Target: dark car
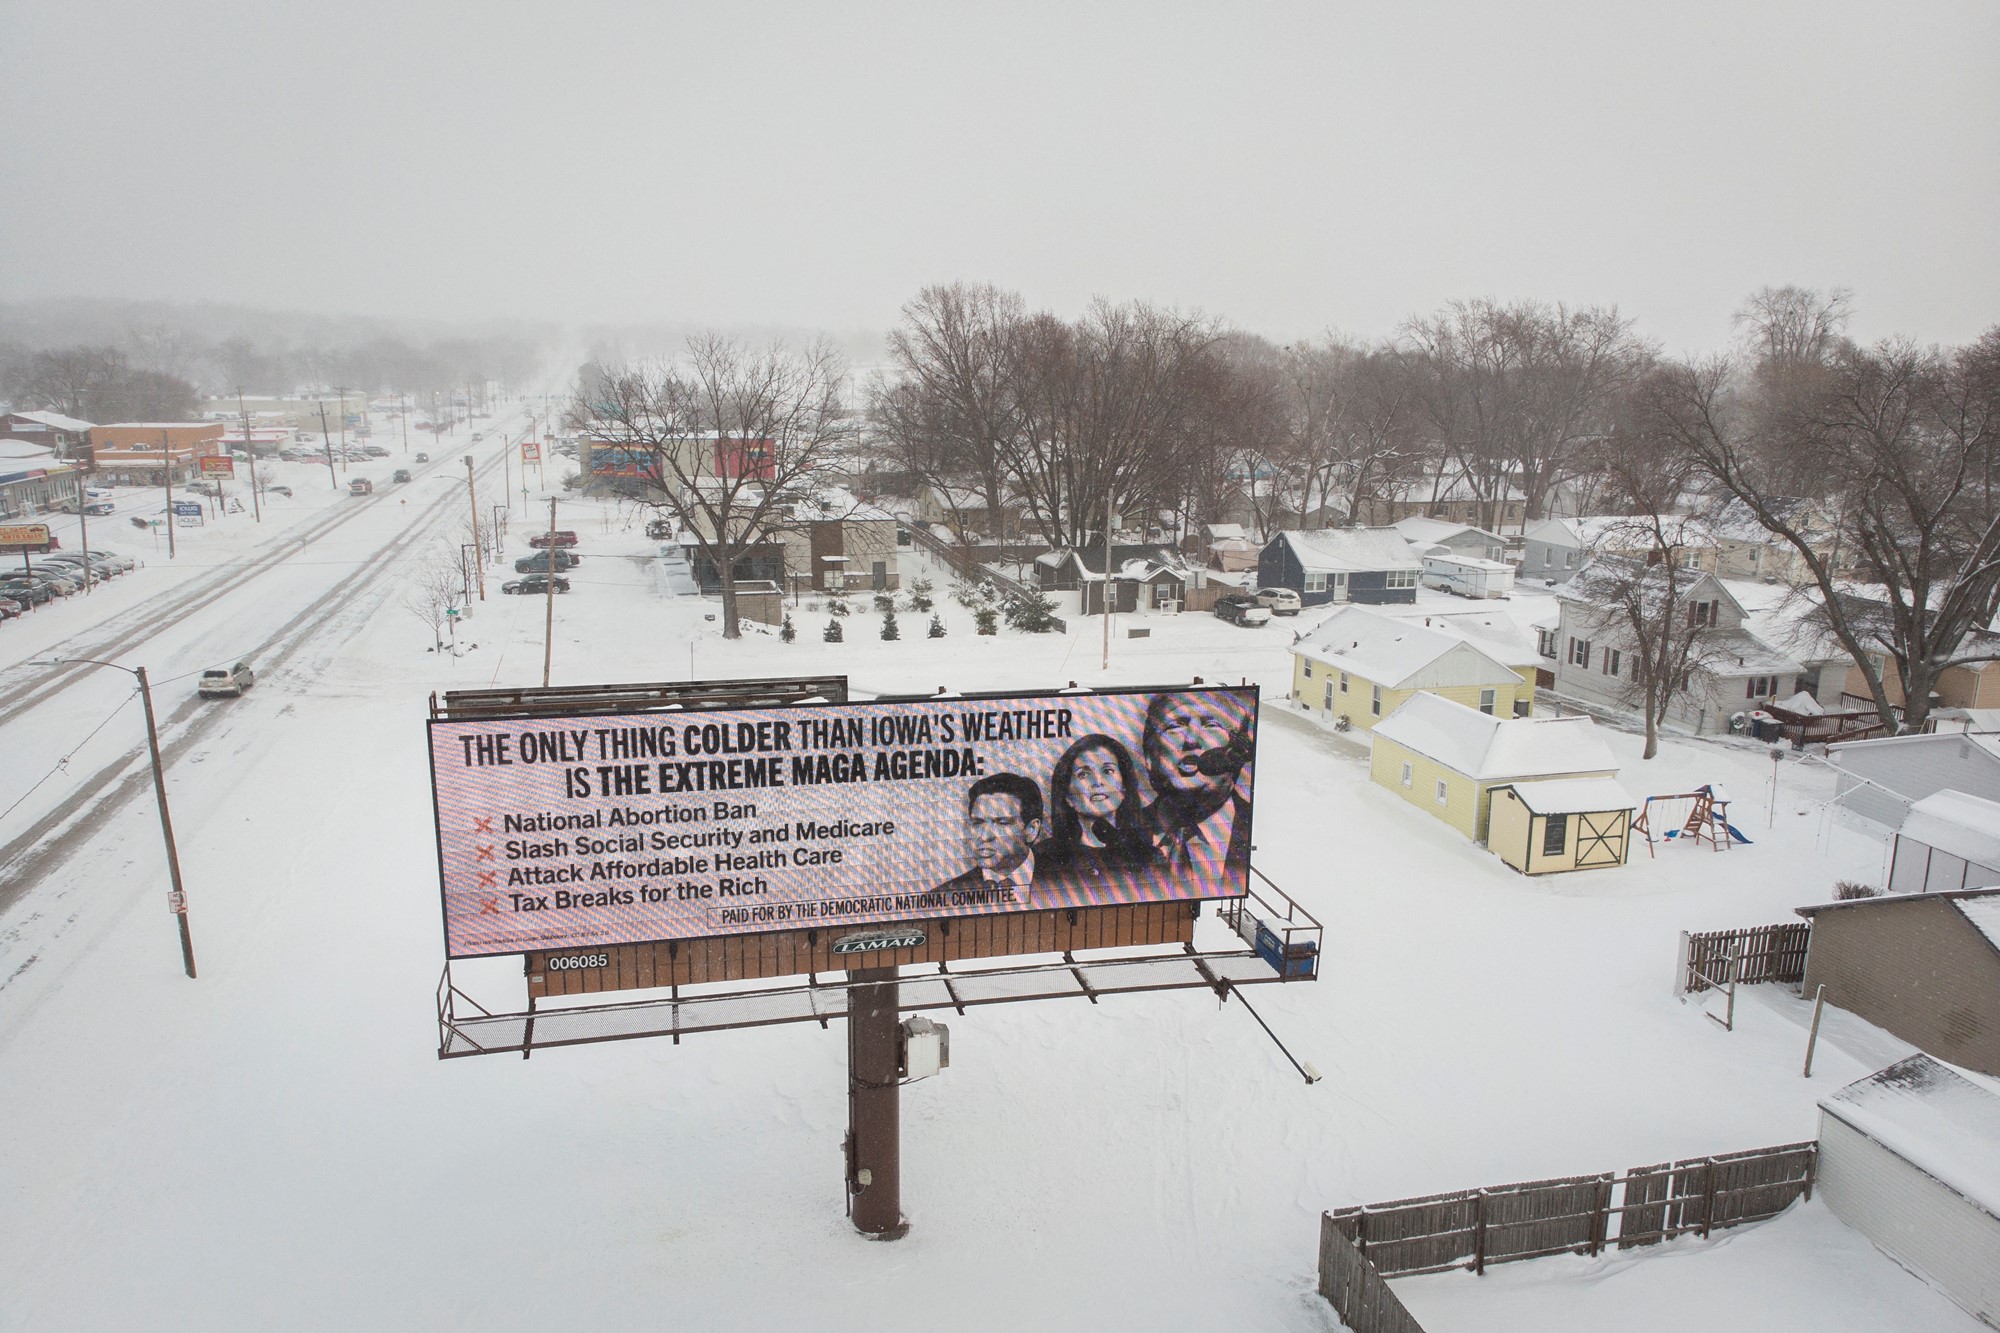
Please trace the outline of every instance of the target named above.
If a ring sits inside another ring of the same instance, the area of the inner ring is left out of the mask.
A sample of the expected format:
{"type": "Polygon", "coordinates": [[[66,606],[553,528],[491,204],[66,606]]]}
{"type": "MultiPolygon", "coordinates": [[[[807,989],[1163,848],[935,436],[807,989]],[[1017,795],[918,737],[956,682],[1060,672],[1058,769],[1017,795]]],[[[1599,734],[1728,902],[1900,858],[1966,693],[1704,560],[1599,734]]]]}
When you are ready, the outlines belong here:
{"type": "Polygon", "coordinates": [[[1214,615],[1231,623],[1247,627],[1267,624],[1271,617],[1271,610],[1250,596],[1234,595],[1218,599],[1214,607],[1214,615]]]}
{"type": "Polygon", "coordinates": [[[284,485],[268,485],[263,488],[267,494],[278,495],[287,498],[292,498],[294,493],[291,487],[284,485]]]}
{"type": "Polygon", "coordinates": [[[648,522],[645,531],[647,538],[654,540],[671,540],[675,534],[675,524],[671,519],[657,518],[648,522]]]}
{"type": "Polygon", "coordinates": [[[412,475],[407,469],[396,469],[392,475],[392,483],[409,483],[412,479],[412,475]]]}
{"type": "Polygon", "coordinates": [[[558,573],[564,572],[580,562],[581,557],[567,550],[557,549],[546,551],[537,551],[516,561],[514,566],[517,573],[546,573],[552,569],[558,573]]]}
{"type": "Polygon", "coordinates": [[[414,455],[414,461],[419,464],[429,463],[430,459],[429,455],[425,452],[419,452],[414,455]]]}
{"type": "Polygon", "coordinates": [[[37,606],[50,602],[57,595],[54,587],[40,580],[31,581],[15,579],[0,582],[0,597],[29,606],[37,606]]]}
{"type": "MultiPolygon", "coordinates": [[[[550,588],[552,575],[538,573],[504,583],[500,591],[504,594],[525,594],[546,595],[550,588]]],[[[559,576],[553,576],[553,588],[555,593],[567,593],[570,589],[569,581],[559,576]]]]}

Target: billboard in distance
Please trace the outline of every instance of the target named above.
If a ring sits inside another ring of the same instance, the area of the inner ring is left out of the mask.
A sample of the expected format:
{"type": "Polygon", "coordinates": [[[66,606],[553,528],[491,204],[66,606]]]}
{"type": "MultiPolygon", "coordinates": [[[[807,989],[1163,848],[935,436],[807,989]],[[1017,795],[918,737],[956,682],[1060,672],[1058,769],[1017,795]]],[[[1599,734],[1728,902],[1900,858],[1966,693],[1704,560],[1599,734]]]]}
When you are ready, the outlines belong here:
{"type": "Polygon", "coordinates": [[[1242,896],[1248,889],[1257,692],[1254,687],[1190,687],[528,719],[432,720],[429,732],[447,956],[454,958],[799,929],[841,930],[882,922],[1242,896]]]}
{"type": "Polygon", "coordinates": [[[234,477],[234,459],[227,455],[206,455],[198,459],[199,470],[202,476],[223,476],[234,477]]]}

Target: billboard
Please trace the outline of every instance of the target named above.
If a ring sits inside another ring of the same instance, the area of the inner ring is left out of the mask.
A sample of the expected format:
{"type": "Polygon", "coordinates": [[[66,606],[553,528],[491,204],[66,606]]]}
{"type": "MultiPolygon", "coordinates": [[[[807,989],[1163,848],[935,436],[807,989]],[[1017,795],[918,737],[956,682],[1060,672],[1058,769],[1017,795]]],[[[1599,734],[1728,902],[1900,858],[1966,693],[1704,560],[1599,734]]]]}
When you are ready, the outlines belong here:
{"type": "Polygon", "coordinates": [[[210,455],[199,458],[199,470],[202,476],[223,476],[234,477],[234,459],[227,455],[216,456],[210,455]]]}
{"type": "Polygon", "coordinates": [[[541,458],[540,446],[538,442],[530,440],[523,440],[520,444],[521,459],[525,463],[530,462],[539,463],[541,458]]]}
{"type": "Polygon", "coordinates": [[[609,444],[591,442],[587,449],[588,469],[593,475],[649,479],[657,476],[660,469],[652,450],[644,446],[609,444]]]}
{"type": "Polygon", "coordinates": [[[432,720],[429,733],[447,957],[455,958],[780,931],[843,931],[888,922],[1243,896],[1248,887],[1257,692],[1254,687],[1187,687],[526,719],[432,720]]]}

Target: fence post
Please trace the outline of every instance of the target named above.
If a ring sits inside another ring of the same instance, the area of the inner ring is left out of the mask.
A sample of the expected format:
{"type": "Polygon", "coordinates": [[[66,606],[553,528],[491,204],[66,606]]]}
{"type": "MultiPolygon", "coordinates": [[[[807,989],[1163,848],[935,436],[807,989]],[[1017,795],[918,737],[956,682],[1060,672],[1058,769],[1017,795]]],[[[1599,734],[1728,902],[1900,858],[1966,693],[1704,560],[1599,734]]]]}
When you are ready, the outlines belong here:
{"type": "Polygon", "coordinates": [[[1482,1188],[1476,1192],[1474,1203],[1474,1271],[1476,1275],[1483,1275],[1485,1259],[1487,1212],[1487,1191],[1482,1188]]]}
{"type": "Polygon", "coordinates": [[[1611,1203],[1614,1187],[1614,1177],[1606,1176],[1599,1182],[1595,1219],[1588,1254],[1595,1256],[1608,1242],[1611,1203]]]}
{"type": "MultiPolygon", "coordinates": [[[[1817,1036],[1820,1026],[1824,1001],[1825,984],[1817,985],[1813,1011],[1803,1069],[1803,1076],[1810,1080],[1817,1036]]],[[[1808,1199],[1811,1191],[1808,1186],[1808,1199]]]]}
{"type": "Polygon", "coordinates": [[[1679,932],[1678,953],[1674,984],[1674,993],[1676,997],[1685,997],[1689,990],[1688,978],[1691,952],[1691,940],[1689,931],[1683,930],[1679,932]]]}
{"type": "Polygon", "coordinates": [[[1705,1185],[1703,1199],[1703,1215],[1700,1233],[1703,1238],[1707,1238],[1712,1228],[1718,1169],[1715,1157],[1704,1158],[1705,1185]]]}

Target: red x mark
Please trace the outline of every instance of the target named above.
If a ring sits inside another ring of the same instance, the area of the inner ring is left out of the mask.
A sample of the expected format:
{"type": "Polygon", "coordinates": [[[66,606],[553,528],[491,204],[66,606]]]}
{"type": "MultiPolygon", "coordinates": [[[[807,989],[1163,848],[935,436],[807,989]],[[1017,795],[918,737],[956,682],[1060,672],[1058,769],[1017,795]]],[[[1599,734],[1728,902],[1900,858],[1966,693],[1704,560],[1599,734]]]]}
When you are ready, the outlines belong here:
{"type": "Polygon", "coordinates": [[[480,846],[476,848],[475,860],[495,860],[494,852],[494,848],[490,846],[480,846]]]}
{"type": "Polygon", "coordinates": [[[475,827],[473,831],[491,833],[493,832],[492,821],[492,817],[476,818],[475,819],[475,827]]]}
{"type": "Polygon", "coordinates": [[[499,910],[497,906],[497,898],[482,899],[481,914],[499,914],[499,910]]]}
{"type": "Polygon", "coordinates": [[[496,872],[477,872],[479,881],[478,887],[484,888],[491,887],[497,887],[496,872]]]}

